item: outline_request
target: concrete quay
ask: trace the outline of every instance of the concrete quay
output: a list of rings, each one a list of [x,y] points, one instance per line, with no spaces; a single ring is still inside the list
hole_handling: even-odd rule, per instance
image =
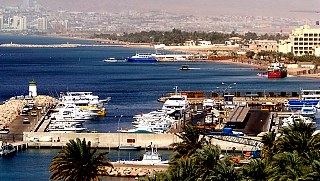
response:
[[[82,139],[84,138],[88,141],[90,141],[92,146],[105,149],[117,149],[119,145],[122,146],[140,146],[143,148],[147,148],[150,144],[154,145],[159,149],[172,149],[171,144],[174,143],[181,142],[180,138],[174,134],[157,134],[135,133],[60,133],[38,132],[23,132],[23,141],[27,143],[28,147],[47,148],[61,148],[66,145],[69,141],[78,138]],[[233,150],[240,151],[248,151],[257,150],[256,146],[236,142],[231,140],[229,141],[212,138],[207,137],[208,140],[211,140],[211,143],[220,147],[224,151],[229,151]]]

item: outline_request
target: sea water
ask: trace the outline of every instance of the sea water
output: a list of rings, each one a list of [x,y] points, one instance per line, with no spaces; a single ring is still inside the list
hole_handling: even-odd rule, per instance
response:
[[[269,79],[256,76],[260,71],[250,67],[244,66],[205,62],[188,62],[188,66],[195,69],[181,72],[180,67],[187,62],[128,63],[108,63],[101,60],[110,57],[116,57],[125,58],[133,55],[137,52],[146,53],[155,53],[153,49],[130,48],[124,47],[107,47],[83,46],[75,48],[10,48],[0,47],[0,101],[8,100],[11,96],[28,95],[28,82],[33,79],[37,82],[38,94],[57,97],[60,92],[73,91],[91,91],[101,98],[112,97],[107,107],[108,112],[106,117],[84,123],[89,130],[96,130],[100,132],[115,132],[118,128],[118,121],[120,129],[130,127],[133,115],[152,111],[161,108],[162,104],[156,101],[159,97],[170,92],[174,92],[174,87],[178,85],[178,91],[185,90],[194,90],[204,91],[209,94],[213,91],[218,93],[227,92],[299,92],[301,88],[306,89],[318,89],[320,80],[296,77],[289,77],[281,79]],[[49,175],[48,168],[51,159],[56,154],[56,150],[29,150],[17,153],[17,156],[9,160],[0,158],[0,180],[48,180]],[[41,44],[76,43],[90,44],[94,42],[79,40],[30,36],[0,35],[0,44],[7,43]],[[121,157],[129,156],[126,152],[121,152]],[[111,156],[114,161],[117,157]],[[222,85],[222,82],[229,84]]]

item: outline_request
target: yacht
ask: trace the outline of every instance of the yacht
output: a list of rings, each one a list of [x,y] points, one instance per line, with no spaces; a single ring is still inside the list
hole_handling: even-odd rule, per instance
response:
[[[181,111],[181,115],[182,113],[182,111],[189,110],[190,108],[189,103],[187,99],[187,96],[175,94],[167,99],[163,105],[162,109],[167,111],[167,112],[171,113],[176,110],[177,111]]]

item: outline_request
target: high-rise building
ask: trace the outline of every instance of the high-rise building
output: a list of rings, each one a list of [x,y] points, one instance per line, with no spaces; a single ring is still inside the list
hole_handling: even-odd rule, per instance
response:
[[[37,29],[40,31],[45,31],[49,28],[47,26],[48,22],[46,17],[41,17],[43,18],[38,18],[37,23],[38,21]]]
[[[10,28],[13,29],[18,29],[19,24],[20,22],[19,21],[20,17],[18,16],[13,16],[11,20],[10,21]]]
[[[0,30],[4,28],[4,22],[3,15],[0,15]]]
[[[280,41],[279,48],[279,52],[281,52],[286,53],[291,52],[296,56],[309,55],[313,55],[320,56],[320,29],[314,29],[307,25],[302,26],[302,27],[292,30],[292,32],[287,40],[284,40]]]
[[[23,17],[19,17],[19,23],[18,30],[27,30],[27,20],[26,16],[21,16]]]

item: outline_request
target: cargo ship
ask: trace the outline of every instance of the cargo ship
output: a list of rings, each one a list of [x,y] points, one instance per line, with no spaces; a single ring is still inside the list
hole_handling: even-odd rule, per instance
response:
[[[152,54],[148,53],[138,53],[134,55],[127,59],[128,62],[143,62],[150,63],[157,62],[157,59],[152,56]]]
[[[268,78],[282,78],[287,77],[287,71],[285,65],[282,63],[276,62],[278,63],[273,63],[268,66],[268,73],[267,71]]]

